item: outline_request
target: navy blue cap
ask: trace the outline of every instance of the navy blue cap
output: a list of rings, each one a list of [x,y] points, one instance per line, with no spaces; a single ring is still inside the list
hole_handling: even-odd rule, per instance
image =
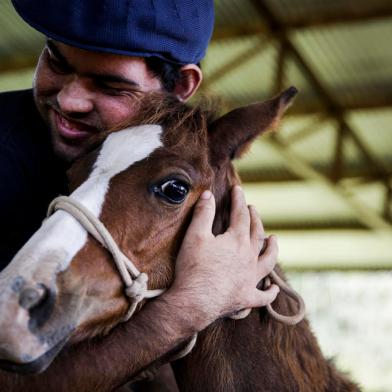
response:
[[[190,64],[197,63],[203,58],[213,31],[214,17],[213,0],[12,0],[14,7],[23,19],[34,28],[52,39],[83,49],[134,56],[147,57],[155,56],[179,64]]]

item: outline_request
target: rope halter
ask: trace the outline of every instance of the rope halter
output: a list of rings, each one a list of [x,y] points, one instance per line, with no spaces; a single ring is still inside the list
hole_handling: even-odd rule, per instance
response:
[[[54,199],[49,206],[47,216],[49,216],[57,210],[64,210],[76,219],[88,233],[94,237],[98,242],[110,252],[120,275],[125,285],[125,294],[130,300],[130,306],[122,321],[128,321],[135,311],[137,306],[143,299],[152,298],[160,295],[166,290],[162,289],[149,290],[147,287],[148,278],[147,274],[139,271],[133,263],[119,248],[112,236],[100,220],[96,217],[84,206],[76,200],[66,196],[61,196]]]

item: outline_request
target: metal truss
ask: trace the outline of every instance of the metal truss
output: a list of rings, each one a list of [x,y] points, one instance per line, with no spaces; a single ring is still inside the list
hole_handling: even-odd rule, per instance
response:
[[[293,179],[311,180],[323,185],[340,197],[350,207],[361,227],[392,234],[392,179],[392,172],[390,168],[386,168],[369,150],[365,143],[355,131],[346,119],[346,115],[349,110],[361,108],[391,107],[391,99],[370,102],[366,96],[359,104],[348,107],[342,107],[334,96],[317,76],[290,37],[291,29],[327,24],[371,19],[392,15],[392,8],[386,4],[358,12],[347,10],[346,14],[326,17],[308,21],[294,21],[286,25],[277,17],[266,0],[250,0],[260,17],[260,23],[254,31],[239,28],[234,33],[239,35],[259,33],[261,41],[248,51],[240,54],[228,63],[224,64],[206,79],[206,91],[215,83],[229,73],[251,60],[271,43],[279,45],[275,80],[274,85],[274,92],[281,90],[284,85],[284,69],[288,59],[294,60],[298,68],[309,82],[312,88],[319,98],[321,104],[317,107],[300,108],[296,113],[318,113],[315,123],[302,129],[285,139],[280,136],[276,135],[264,139],[284,158],[293,174]],[[363,181],[378,181],[383,184],[385,196],[382,216],[370,209],[355,198],[342,180],[345,176],[345,168],[344,145],[349,139],[360,152],[367,167],[366,172],[360,173]],[[334,157],[328,170],[315,168],[302,157],[294,153],[289,146],[313,133],[315,128],[326,121],[333,121],[336,125]],[[260,177],[255,173],[240,173],[245,181],[259,182],[266,178]],[[214,39],[229,38],[229,31],[217,30]],[[227,106],[235,106],[234,102],[226,102]]]

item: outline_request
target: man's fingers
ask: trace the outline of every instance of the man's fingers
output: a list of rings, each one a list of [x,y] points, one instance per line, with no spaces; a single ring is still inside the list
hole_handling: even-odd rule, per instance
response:
[[[232,200],[230,220],[230,225],[229,230],[237,234],[245,235],[249,236],[250,214],[246,203],[244,194],[240,186],[237,185],[232,188]]]
[[[256,290],[254,298],[251,307],[262,307],[267,305],[273,302],[276,298],[279,293],[280,289],[279,288],[276,284],[272,284],[268,289],[264,290]]]
[[[250,230],[251,242],[252,246],[258,255],[263,250],[264,244],[266,244],[265,234],[263,225],[255,207],[253,206],[249,206],[250,218]]]
[[[202,236],[205,235],[210,235],[212,232],[212,227],[215,215],[215,200],[213,195],[211,191],[205,190],[201,195],[195,206],[192,219],[188,229],[187,233],[197,234]]]
[[[275,267],[278,255],[278,249],[279,251],[277,240],[277,236],[271,235],[266,239],[267,243],[267,247],[263,254],[259,256],[258,263],[258,277],[261,279],[270,274]]]

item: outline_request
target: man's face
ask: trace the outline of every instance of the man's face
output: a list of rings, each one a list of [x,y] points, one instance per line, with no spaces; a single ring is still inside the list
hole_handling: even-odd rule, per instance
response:
[[[70,162],[87,152],[93,147],[97,139],[97,133],[114,128],[136,114],[138,100],[147,92],[157,91],[162,89],[159,79],[150,73],[143,59],[138,57],[133,57],[87,51],[63,44],[56,41],[48,41],[40,57],[34,79],[34,96],[38,110],[50,129],[54,149],[57,155],[63,159]]]

